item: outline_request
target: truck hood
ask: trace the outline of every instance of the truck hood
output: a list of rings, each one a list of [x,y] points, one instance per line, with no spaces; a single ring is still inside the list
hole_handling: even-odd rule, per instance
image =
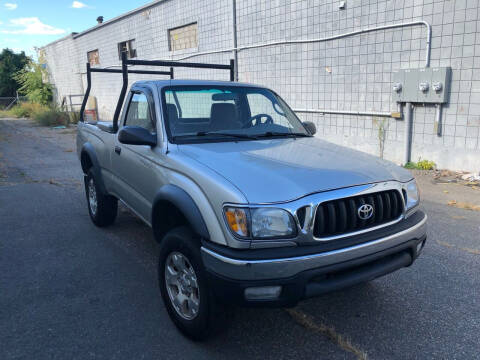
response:
[[[179,151],[212,169],[227,179],[239,189],[245,196],[249,203],[272,203],[293,200],[312,193],[369,183],[392,180],[404,182],[412,178],[411,174],[404,169],[392,163],[370,155],[312,137],[295,139],[277,139],[254,141],[222,142],[178,145]]]

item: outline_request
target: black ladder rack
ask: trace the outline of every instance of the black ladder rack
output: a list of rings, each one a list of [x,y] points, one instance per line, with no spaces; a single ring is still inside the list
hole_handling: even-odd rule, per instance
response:
[[[126,95],[128,84],[128,73],[139,74],[164,75],[169,75],[172,80],[174,77],[173,67],[201,68],[210,69],[224,69],[230,71],[230,81],[234,81],[234,61],[232,58],[229,65],[221,64],[195,63],[184,63],[176,61],[138,60],[133,60],[127,59],[127,54],[123,51],[121,69],[113,69],[91,68],[90,63],[86,63],[87,75],[87,89],[86,89],[80,112],[80,121],[84,123],[84,112],[91,88],[91,72],[104,73],[122,73],[123,83],[119,98],[115,111],[113,119],[113,131],[117,133],[118,127],[118,120],[123,103]],[[169,71],[135,70],[128,69],[128,65],[153,66],[170,67]]]

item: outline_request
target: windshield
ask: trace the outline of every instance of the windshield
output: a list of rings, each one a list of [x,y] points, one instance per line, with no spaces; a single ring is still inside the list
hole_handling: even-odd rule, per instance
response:
[[[164,88],[162,93],[166,123],[170,138],[174,142],[223,141],[231,141],[241,139],[252,140],[263,139],[267,137],[310,136],[301,122],[280,97],[271,91],[262,88],[231,86],[195,86],[173,86]]]

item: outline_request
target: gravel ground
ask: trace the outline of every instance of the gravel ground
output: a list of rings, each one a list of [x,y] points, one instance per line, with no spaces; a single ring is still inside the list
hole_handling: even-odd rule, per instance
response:
[[[238,309],[226,330],[216,338],[204,343],[191,342],[180,335],[170,321],[159,296],[156,274],[157,245],[153,239],[150,229],[123,207],[115,225],[106,229],[96,228],[89,219],[83,190],[82,175],[75,151],[74,129],[56,130],[38,127],[25,120],[0,120],[0,359],[123,359],[188,358],[203,359],[272,358],[353,359],[365,357],[372,359],[474,359],[480,352],[480,211],[466,210],[464,204],[480,205],[480,189],[459,183],[443,183],[430,172],[415,172],[429,219],[428,242],[423,254],[413,266],[372,282],[303,302],[294,309]]]

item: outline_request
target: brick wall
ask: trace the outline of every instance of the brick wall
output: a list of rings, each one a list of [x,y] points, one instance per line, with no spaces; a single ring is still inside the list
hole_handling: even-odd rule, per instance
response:
[[[431,105],[415,105],[414,112],[412,159],[425,158],[436,161],[439,167],[478,171],[480,167],[480,22],[479,18],[480,4],[477,0],[347,0],[346,10],[338,10],[338,0],[304,0],[300,1],[272,0],[237,0],[237,34],[239,46],[281,40],[319,38],[377,26],[422,20],[432,25],[431,66],[452,66],[452,79],[450,101],[443,109],[442,136],[437,136],[434,130],[435,107]],[[426,27],[419,25],[397,29],[377,31],[326,42],[295,45],[285,45],[239,51],[239,80],[268,86],[280,93],[293,108],[301,108],[388,112],[398,110],[391,96],[392,70],[424,67],[426,40]],[[232,46],[232,15],[231,0],[167,0],[75,38],[68,37],[44,48],[52,80],[60,95],[81,90],[85,75],[76,75],[84,69],[87,51],[99,48],[101,67],[119,64],[117,43],[134,38],[139,59],[167,59],[198,52],[226,49]],[[300,118],[316,122],[319,137],[340,144],[378,155],[380,150],[379,129],[385,129],[384,157],[398,163],[402,162],[404,149],[404,120],[358,116],[307,114],[299,113]],[[120,76],[106,74],[95,74],[91,95],[97,96],[101,118],[111,118],[121,84]],[[171,53],[168,47],[168,29],[194,22],[198,23],[198,47]],[[228,71],[175,69],[175,77],[228,80]],[[231,53],[197,56],[190,61],[228,63]],[[133,81],[147,76],[130,76]]]

